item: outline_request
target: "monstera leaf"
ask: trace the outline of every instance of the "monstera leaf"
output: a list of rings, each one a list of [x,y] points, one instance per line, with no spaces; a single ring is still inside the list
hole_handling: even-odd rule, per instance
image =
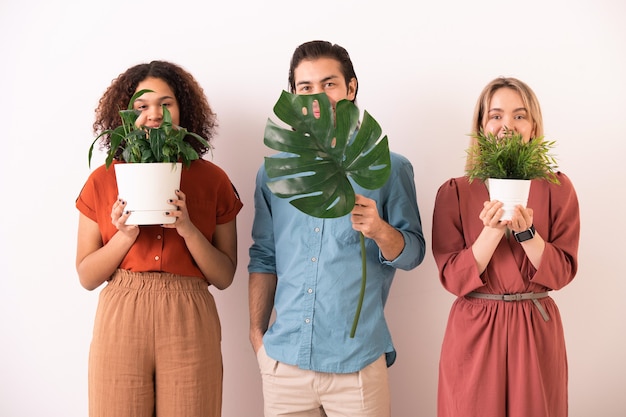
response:
[[[285,129],[268,119],[263,142],[272,149],[289,153],[284,157],[265,157],[265,169],[270,180],[267,184],[271,192],[280,198],[289,198],[291,204],[304,213],[319,218],[334,218],[341,217],[351,212],[355,204],[355,193],[349,178],[365,189],[378,189],[386,183],[391,170],[390,155],[387,136],[381,137],[382,131],[378,123],[365,111],[362,123],[359,123],[359,109],[349,100],[340,100],[334,110],[325,93],[310,95],[296,95],[283,91],[273,110],[280,120],[289,125],[292,129]],[[364,237],[361,233],[362,274],[361,293],[350,337],[354,337],[363,299],[366,281],[366,270]]]
[[[326,94],[306,95],[295,95],[283,91],[274,108],[276,115],[284,122],[291,126],[293,130],[283,129],[269,119],[265,131],[265,144],[272,149],[288,152],[294,156],[265,158],[265,167],[269,177],[276,180],[269,182],[268,186],[275,195],[282,198],[292,198],[290,203],[304,213],[321,218],[335,218],[348,214],[354,206],[355,194],[348,176],[365,189],[378,189],[387,181],[390,171],[390,157],[387,137],[380,138],[382,130],[376,121],[366,112],[359,127],[359,109],[349,100],[338,101],[335,113]]]

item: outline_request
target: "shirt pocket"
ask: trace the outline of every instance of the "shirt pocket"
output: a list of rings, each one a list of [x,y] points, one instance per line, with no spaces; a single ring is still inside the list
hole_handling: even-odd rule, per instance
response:
[[[328,220],[328,224],[327,224],[330,234],[337,242],[338,246],[351,246],[356,244],[360,244],[360,232],[353,229],[350,219],[351,215],[349,214],[340,218]]]

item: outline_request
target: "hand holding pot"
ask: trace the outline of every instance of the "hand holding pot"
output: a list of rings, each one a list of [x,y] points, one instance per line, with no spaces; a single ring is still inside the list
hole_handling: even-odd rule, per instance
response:
[[[175,206],[175,210],[165,212],[165,216],[175,218],[174,222],[170,224],[163,224],[162,227],[167,228],[176,228],[180,236],[184,238],[185,237],[192,233],[194,226],[189,217],[188,210],[186,204],[186,196],[181,190],[176,190],[175,192],[178,199],[171,199],[167,202]]]
[[[125,210],[126,206],[126,201],[120,198],[116,200],[112,207],[111,214],[111,219],[112,223],[119,231],[128,236],[132,238],[136,238],[139,233],[139,227],[136,225],[127,225],[126,222],[131,214],[129,211]]]
[[[501,220],[504,213],[503,203],[497,200],[492,200],[490,201],[485,201],[483,209],[479,215],[480,220],[482,221],[484,226],[487,227],[503,230],[511,222],[508,220]]]
[[[508,226],[511,231],[515,233],[524,232],[522,231],[528,230],[533,223],[533,208],[526,208],[521,205],[517,205],[514,210],[513,214]]]

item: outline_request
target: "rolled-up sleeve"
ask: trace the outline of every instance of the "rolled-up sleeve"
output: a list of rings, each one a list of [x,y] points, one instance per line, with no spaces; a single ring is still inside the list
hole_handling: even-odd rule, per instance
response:
[[[267,179],[263,165],[257,173],[254,197],[254,209],[255,211],[252,229],[252,237],[253,243],[249,250],[249,258],[248,273],[276,273],[276,266],[275,245],[271,205],[271,193],[266,185]]]
[[[403,235],[404,247],[400,255],[393,260],[385,260],[380,252],[380,258],[382,262],[395,268],[405,270],[410,270],[416,267],[423,261],[425,254],[425,243],[416,193],[413,167],[407,158],[397,154],[392,154],[392,173],[385,187],[389,189],[384,192],[386,198],[383,203],[383,218]]]

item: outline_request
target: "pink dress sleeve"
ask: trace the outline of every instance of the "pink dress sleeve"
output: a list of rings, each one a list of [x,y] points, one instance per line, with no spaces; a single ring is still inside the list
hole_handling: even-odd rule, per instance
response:
[[[434,205],[432,233],[432,250],[439,272],[439,277],[445,289],[458,296],[464,295],[484,285],[477,268],[471,248],[471,244],[476,239],[471,230],[471,225],[476,221],[471,219],[471,215],[478,219],[478,213],[473,206],[477,204],[481,210],[483,202],[489,198],[485,189],[484,193],[477,192],[481,197],[476,199],[466,191],[459,189],[460,181],[467,181],[463,178],[456,178],[448,181],[439,188]],[[468,196],[473,201],[468,201],[462,196]]]
[[[564,173],[558,173],[559,185],[552,184],[542,181],[538,184],[537,192],[530,195],[528,206],[535,209],[534,219],[535,227],[546,243],[540,266],[530,278],[533,283],[542,285],[553,290],[559,290],[571,282],[576,274],[578,263],[578,252],[580,227],[579,204],[575,190],[569,178]],[[535,207],[542,208],[539,213]]]

